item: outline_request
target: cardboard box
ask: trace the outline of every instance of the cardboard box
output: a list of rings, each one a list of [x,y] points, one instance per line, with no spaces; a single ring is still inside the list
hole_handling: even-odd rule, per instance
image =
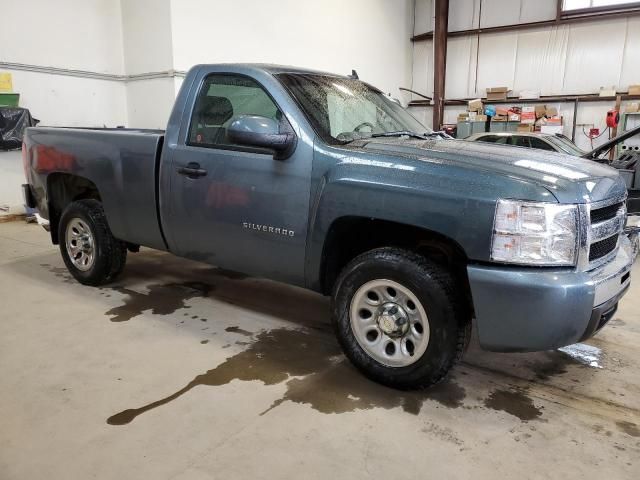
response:
[[[558,134],[562,134],[563,132],[563,126],[561,125],[542,125],[540,131],[545,134],[551,134],[553,135]]]
[[[517,128],[517,132],[534,132],[534,125],[528,124],[523,124],[521,123]]]
[[[482,112],[483,108],[483,104],[481,99],[476,99],[474,100],[470,100],[468,103],[468,110],[472,112]]]
[[[546,111],[545,115],[548,117],[554,117],[558,116],[558,111],[556,107],[546,107]]]
[[[496,115],[492,117],[492,121],[495,122],[504,122],[508,121],[508,116],[506,115]]]
[[[628,94],[631,95],[640,95],[640,85],[630,85],[628,90]]]
[[[483,114],[477,114],[474,121],[479,122],[486,122],[488,118],[488,116]]]
[[[460,122],[468,121],[469,119],[468,113],[466,112],[458,114],[457,121]]]
[[[521,116],[518,114],[514,113],[510,113],[508,116],[508,120],[512,122],[520,122]]]
[[[507,98],[507,92],[509,91],[509,87],[492,87],[486,89],[487,97],[487,101],[506,100]]]
[[[539,99],[540,97],[540,92],[538,91],[529,91],[525,90],[520,92],[519,98],[522,99]]]
[[[640,104],[636,102],[634,102],[626,105],[624,109],[624,113],[635,113],[640,111]]]
[[[601,87],[600,89],[599,96],[602,97],[609,97],[616,96],[616,89],[613,85],[612,87]]]
[[[546,114],[546,106],[544,105],[536,105],[534,108],[536,120],[537,119],[544,117]]]
[[[535,107],[531,106],[524,106],[522,109],[520,122],[522,123],[520,124],[534,124],[535,122]]]

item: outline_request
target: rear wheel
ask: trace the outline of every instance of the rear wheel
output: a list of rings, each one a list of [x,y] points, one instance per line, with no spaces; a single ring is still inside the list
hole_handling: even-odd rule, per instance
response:
[[[368,377],[382,384],[403,389],[423,388],[437,383],[444,379],[451,368],[461,357],[470,335],[470,323],[463,300],[457,293],[453,277],[442,267],[413,252],[394,248],[380,248],[360,255],[344,268],[336,283],[333,298],[333,316],[338,338],[348,358]]]
[[[108,226],[101,203],[96,200],[88,199],[73,202],[65,209],[60,220],[58,234],[60,250],[67,269],[80,283],[95,286],[110,282],[118,276],[123,270],[126,260],[127,251],[125,242],[116,239],[112,234]]]

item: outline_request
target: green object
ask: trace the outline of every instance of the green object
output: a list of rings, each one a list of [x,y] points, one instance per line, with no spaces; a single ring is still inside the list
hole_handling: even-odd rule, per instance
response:
[[[19,104],[19,100],[20,94],[18,93],[0,93],[0,106],[4,106],[17,107]]]

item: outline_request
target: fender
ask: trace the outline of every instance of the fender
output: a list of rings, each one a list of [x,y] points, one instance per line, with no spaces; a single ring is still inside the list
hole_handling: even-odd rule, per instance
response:
[[[469,174],[465,169],[452,165],[416,160],[412,162],[404,158],[399,162],[397,157],[373,154],[345,156],[336,162],[335,153],[320,151],[319,156],[333,157],[330,163],[326,157],[324,164],[333,163],[318,180],[315,199],[312,203],[306,267],[307,287],[317,290],[321,282],[324,244],[333,223],[340,218],[350,216],[389,221],[434,232],[451,240],[460,246],[471,261],[489,261],[493,221],[497,193],[548,201],[548,191],[540,186],[500,175],[488,176],[473,186],[469,184]]]

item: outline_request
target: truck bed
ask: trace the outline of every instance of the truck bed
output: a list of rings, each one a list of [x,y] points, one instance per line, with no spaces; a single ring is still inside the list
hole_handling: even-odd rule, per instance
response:
[[[118,238],[132,243],[160,249],[166,249],[158,217],[158,185],[160,156],[164,137],[164,130],[109,128],[72,128],[35,127],[27,129],[25,136],[26,160],[31,166],[27,169],[33,188],[47,191],[46,186],[54,176],[71,174],[88,180],[97,186],[113,234]],[[48,205],[38,205],[40,212],[48,219]]]

